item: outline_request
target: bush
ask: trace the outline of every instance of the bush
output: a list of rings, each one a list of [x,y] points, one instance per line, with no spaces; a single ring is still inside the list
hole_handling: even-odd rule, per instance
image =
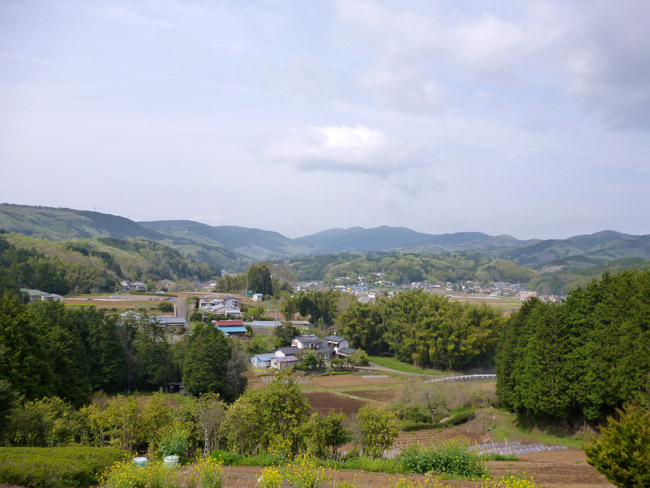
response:
[[[36,488],[58,488],[81,487],[97,484],[101,473],[108,467],[121,460],[127,459],[131,455],[126,451],[114,448],[74,447],[39,448],[28,448],[16,447],[14,448],[0,448],[0,482]]]
[[[137,466],[130,460],[116,464],[102,476],[101,488],[178,488],[182,487],[193,488],[221,488],[223,469],[217,461],[209,458],[202,458],[193,465],[188,471],[184,472],[169,467],[161,463],[151,463],[144,467]]]
[[[472,478],[483,476],[485,471],[481,464],[478,456],[468,451],[467,445],[456,441],[449,441],[436,446],[424,448],[416,444],[413,444],[401,452],[400,460],[410,472],[418,474],[423,474],[431,472],[439,473],[443,473]]]
[[[191,433],[190,426],[186,426],[179,422],[173,422],[175,423],[162,431],[159,441],[159,449],[163,457],[171,455],[177,455],[181,461],[184,461],[189,444]]]
[[[633,404],[626,407],[624,411],[618,410],[619,420],[609,417],[607,425],[602,429],[600,439],[593,440],[585,449],[588,462],[605,475],[608,480],[621,487],[634,486],[650,486],[650,412],[645,411],[637,404]]]

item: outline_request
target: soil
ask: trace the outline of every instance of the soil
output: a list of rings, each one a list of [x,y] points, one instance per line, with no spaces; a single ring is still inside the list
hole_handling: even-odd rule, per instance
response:
[[[388,403],[392,401],[395,397],[397,392],[394,390],[359,390],[357,391],[345,391],[350,395],[367,399],[373,400],[384,403]]]
[[[353,417],[366,402],[360,399],[356,399],[332,393],[318,392],[320,393],[305,393],[304,395],[307,399],[311,407],[312,412],[317,412],[322,415],[327,415],[333,411],[338,413],[342,412],[349,417]]]
[[[590,487],[610,488],[614,486],[592,467],[585,463],[578,464],[584,456],[584,452],[577,450],[538,453],[525,456],[538,456],[533,460],[528,459],[517,462],[487,462],[488,469],[495,478],[510,473],[534,478],[535,483],[545,488],[585,488]],[[329,471],[334,483],[344,480],[359,487],[376,488],[385,487],[401,476],[384,474],[353,471]],[[255,487],[263,468],[251,467],[225,467],[224,488],[230,488]],[[440,482],[452,488],[474,488],[481,486],[479,482],[453,480]],[[402,475],[401,477],[417,480],[424,480],[425,476],[411,475]]]
[[[502,476],[508,472],[532,477],[536,483],[541,485],[545,488],[563,488],[572,487],[576,488],[597,487],[615,487],[604,476],[596,471],[591,465],[587,464],[584,451],[577,449],[568,449],[560,451],[550,451],[524,454],[520,455],[521,461],[515,462],[490,462],[486,463],[491,473],[495,476]]]
[[[311,379],[312,382],[322,387],[333,388],[345,386],[383,385],[399,383],[399,381],[390,377],[380,376],[374,376],[370,375],[366,376],[354,375],[336,375],[334,376],[327,376],[315,377]]]

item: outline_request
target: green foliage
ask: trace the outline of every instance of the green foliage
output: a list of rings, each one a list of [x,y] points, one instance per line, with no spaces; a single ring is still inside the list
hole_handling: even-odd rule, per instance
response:
[[[231,349],[223,333],[211,325],[197,324],[186,346],[183,368],[183,382],[185,389],[193,395],[197,396],[207,393],[220,393],[223,397],[227,393],[226,384],[226,375],[227,365],[231,355]]]
[[[38,448],[5,447],[0,449],[0,483],[7,483],[34,488],[59,488],[84,487],[97,484],[99,480],[99,475],[107,468],[117,462],[129,458],[129,453],[120,449],[108,448],[76,447]]]
[[[650,331],[647,326],[647,318],[650,308],[650,272],[627,271],[618,275],[605,274],[602,279],[570,293],[562,305],[548,305],[532,299],[507,321],[501,336],[497,358],[497,395],[505,407],[535,418],[551,417],[600,422],[628,401],[648,391],[647,379],[650,372]]]
[[[254,294],[261,294],[265,296],[269,295],[273,295],[273,288],[271,274],[269,267],[265,264],[259,264],[250,268],[248,272],[247,283],[248,281],[248,288],[247,292],[250,291]]]
[[[367,453],[373,458],[379,458],[383,456],[384,451],[390,448],[398,434],[397,422],[397,418],[391,411],[382,409],[369,404],[360,408],[356,416],[359,423],[359,427],[361,435],[361,444],[365,453]]]
[[[52,447],[78,443],[83,440],[87,425],[87,421],[84,416],[71,405],[56,397],[33,401],[28,401],[23,404],[12,409],[9,417],[8,427],[5,438],[14,446]]]
[[[342,297],[340,292],[334,290],[322,291],[310,291],[303,291],[291,297],[286,297],[281,306],[281,310],[283,314],[288,320],[292,320],[296,312],[306,319],[308,316],[310,321],[315,324],[329,326],[333,324],[338,314],[337,306]]]
[[[290,372],[284,371],[278,374],[265,390],[248,390],[228,408],[223,426],[228,449],[243,454],[255,454],[280,445],[282,452],[292,456],[298,453],[303,444],[304,431],[303,426],[307,419],[309,408],[307,401],[302,395]]]
[[[290,322],[282,322],[279,326],[275,327],[273,331],[273,335],[274,339],[273,344],[273,348],[277,348],[285,346],[290,346],[293,339],[294,338],[300,335],[300,331]]]
[[[639,486],[650,486],[650,412],[644,410],[637,404],[630,404],[623,411],[617,410],[618,420],[610,416],[606,425],[602,428],[600,437],[591,441],[585,448],[588,462],[607,477],[613,483],[620,487]]]
[[[148,397],[131,396],[127,397],[119,395],[105,401],[103,406],[98,404],[92,404],[82,409],[81,413],[87,418],[89,426],[89,443],[99,446],[110,445],[134,452],[149,448],[153,451],[157,449],[161,436],[169,427],[173,419],[173,411],[160,394],[156,394]]]
[[[162,429],[159,435],[158,446],[159,450],[163,457],[171,455],[177,455],[182,462],[185,459],[190,442],[191,432],[191,427],[176,420],[172,425]]]
[[[330,455],[336,458],[338,448],[350,440],[351,437],[349,432],[344,426],[345,416],[341,413],[332,412],[326,417],[322,417],[316,413],[312,414],[306,426],[306,440],[308,452],[319,458],[329,457]]]
[[[115,464],[102,478],[101,488],[178,488],[182,487],[191,488],[221,488],[223,471],[221,465],[211,458],[201,458],[189,470],[182,472],[170,468],[162,463],[149,463],[144,467],[137,466],[132,461],[128,461]]]
[[[423,448],[417,444],[413,444],[403,450],[400,456],[400,460],[405,465],[409,472],[420,474],[430,473],[429,472],[449,474],[466,477],[477,478],[486,474],[485,470],[480,463],[480,458],[475,454],[468,451],[466,444],[454,441],[448,441],[433,447]]]
[[[179,281],[185,279],[208,279],[219,274],[219,270],[204,264],[199,264],[184,257],[176,250],[149,240],[104,238],[81,240],[73,242],[56,242],[15,234],[4,234],[0,239],[0,289],[8,287],[15,289],[20,287],[35,288],[51,293],[61,294],[106,291],[112,292],[122,279],[150,281],[154,282],[164,279]]]
[[[349,360],[350,364],[357,366],[367,366],[369,363],[369,358],[367,354],[364,350],[359,348],[353,354],[349,356]]]
[[[434,367],[446,369],[460,369],[492,364],[503,319],[498,312],[484,305],[479,307],[449,300],[438,295],[431,295],[422,291],[401,292],[391,299],[383,298],[374,305],[353,302],[348,309],[339,316],[338,321],[342,334],[350,339],[353,347],[360,348],[373,354],[394,352],[397,359],[421,367]]]

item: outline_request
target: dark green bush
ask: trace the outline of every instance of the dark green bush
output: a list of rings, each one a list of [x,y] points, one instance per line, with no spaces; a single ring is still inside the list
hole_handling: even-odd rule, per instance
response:
[[[436,446],[424,448],[416,444],[414,444],[403,450],[401,455],[400,460],[409,471],[418,474],[424,474],[430,472],[443,473],[472,478],[479,477],[486,473],[480,462],[480,458],[475,454],[469,452],[466,445],[455,441],[449,441]]]
[[[129,452],[115,448],[73,447],[38,448],[13,447],[11,448],[0,448],[0,482],[10,483],[32,488],[54,488],[87,487],[98,483],[103,471],[117,462],[131,457]]]
[[[440,422],[439,426],[453,426],[461,424],[466,422],[474,418],[475,414],[473,409],[461,409],[455,412],[444,422]]]

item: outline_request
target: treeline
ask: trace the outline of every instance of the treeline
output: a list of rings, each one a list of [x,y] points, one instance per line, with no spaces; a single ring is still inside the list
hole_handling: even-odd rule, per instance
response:
[[[282,265],[274,264],[268,262],[261,262],[250,266],[246,272],[222,276],[217,279],[214,291],[225,293],[239,293],[243,291],[255,294],[260,293],[265,296],[272,296],[279,297],[281,292],[286,292],[290,293],[293,291],[288,281],[296,278]]]
[[[549,418],[601,422],[631,399],[645,396],[648,401],[650,370],[650,271],[629,270],[617,275],[604,274],[602,278],[570,293],[562,305],[545,304],[535,299],[529,301],[505,323],[500,341],[497,357],[497,392],[502,405],[509,409],[534,418]]]
[[[409,253],[370,253],[358,254],[345,253],[336,255],[308,256],[290,260],[286,264],[300,280],[322,280],[326,282],[333,282],[334,278],[349,276],[355,281],[361,275],[371,282],[379,280],[386,280],[401,284],[426,281],[442,283],[472,280],[484,283],[496,281],[527,283],[536,276],[538,272],[501,259],[497,259],[476,253],[442,253],[437,255]],[[376,276],[379,272],[381,277]]]
[[[165,329],[150,317],[114,316],[93,307],[67,308],[56,302],[44,302],[28,306],[23,304],[20,296],[8,291],[0,299],[0,381],[6,398],[22,401],[39,399],[45,397],[58,397],[76,406],[87,404],[92,393],[100,390],[110,394],[137,391],[156,391],[170,382],[183,382],[192,394],[215,392],[232,401],[245,389],[245,379],[242,374],[247,364],[247,354],[213,327],[197,327],[194,334],[172,346],[167,340]]]
[[[172,452],[182,457],[194,456],[201,452],[232,460],[242,456],[265,455],[275,464],[285,462],[298,454],[307,454],[321,458],[337,458],[337,449],[352,438],[352,432],[345,427],[349,422],[343,414],[331,412],[326,418],[316,413],[310,414],[310,406],[290,373],[280,371],[265,389],[250,389],[230,405],[218,395],[206,394],[196,398],[188,398],[175,409],[160,395],[102,397],[92,404],[78,409],[56,397],[26,402],[11,409],[6,422],[0,425],[0,441],[7,445],[45,447],[79,444],[100,447],[111,446],[134,452]],[[392,444],[397,434],[397,419],[392,412],[367,404],[358,413],[355,440],[359,442],[366,455],[379,458]]]
[[[84,293],[104,291],[113,291],[122,279],[145,281],[152,285],[162,279],[178,280],[191,279],[205,280],[218,275],[218,270],[204,264],[200,264],[183,257],[178,251],[154,242],[138,239],[123,240],[110,238],[104,238],[70,242],[56,242],[15,234],[0,234],[0,289],[34,288],[51,293],[65,295],[73,291]]]
[[[78,406],[88,402],[92,392],[100,390],[109,393],[157,389],[169,381],[180,380],[179,368],[175,363],[170,344],[165,340],[164,331],[153,321],[128,319],[122,320],[93,307],[70,309],[56,302],[42,302],[28,306],[23,304],[19,295],[9,292],[0,299],[0,349],[4,352],[0,356],[0,379],[10,384],[13,394],[25,400],[56,396]]]
[[[382,298],[375,304],[354,302],[338,316],[337,323],[342,334],[351,340],[353,347],[361,348],[371,354],[394,353],[399,360],[420,366],[460,370],[493,365],[499,335],[504,319],[498,311],[484,305],[479,307],[454,301],[418,290],[399,293],[393,298]]]

